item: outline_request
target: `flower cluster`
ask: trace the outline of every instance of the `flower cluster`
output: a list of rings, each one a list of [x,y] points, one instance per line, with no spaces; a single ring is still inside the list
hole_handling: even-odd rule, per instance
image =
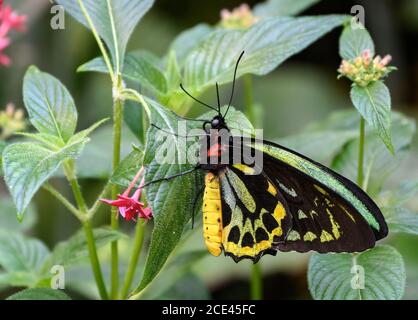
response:
[[[254,16],[250,8],[247,4],[242,4],[242,5],[230,11],[224,8],[221,12],[221,20],[220,24],[223,28],[232,29],[246,29],[250,27],[259,21],[259,18]]]
[[[15,110],[14,104],[8,104],[5,110],[0,112],[0,140],[4,140],[6,139],[16,132],[23,131],[26,127],[26,122],[24,118],[24,114],[23,110],[19,109]]]
[[[27,17],[23,15],[19,15],[9,6],[3,6],[3,0],[0,0],[0,65],[8,66],[11,62],[9,57],[3,53],[4,49],[10,45],[11,41],[9,37],[9,32],[13,30],[20,32],[24,32],[26,29],[25,25],[26,23]]]
[[[119,212],[124,219],[136,221],[136,216],[147,220],[151,219],[152,215],[151,207],[144,208],[144,203],[140,202],[139,201],[144,185],[144,177],[143,177],[139,186],[131,197],[129,195],[136,184],[139,178],[144,172],[144,167],[141,167],[127,189],[115,200],[101,199],[101,201],[105,203],[119,208]]]
[[[390,55],[387,55],[382,58],[379,55],[373,58],[370,50],[366,48],[361,54],[361,55],[352,60],[343,60],[338,70],[340,74],[339,77],[346,77],[358,85],[364,87],[372,82],[377,81],[385,77],[392,71],[396,69],[395,67],[388,66],[392,58]]]

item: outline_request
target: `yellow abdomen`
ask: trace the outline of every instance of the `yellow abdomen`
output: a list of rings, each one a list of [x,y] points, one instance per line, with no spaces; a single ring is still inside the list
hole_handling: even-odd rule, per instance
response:
[[[219,256],[222,251],[222,219],[221,198],[219,178],[212,173],[208,173],[205,178],[205,189],[203,199],[203,206],[202,210],[203,214],[203,228],[205,243],[209,252],[215,256]]]

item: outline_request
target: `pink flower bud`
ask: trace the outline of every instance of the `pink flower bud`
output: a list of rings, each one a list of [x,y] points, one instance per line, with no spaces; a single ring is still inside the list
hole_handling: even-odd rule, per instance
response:
[[[392,60],[392,56],[390,55],[386,55],[381,61],[380,63],[383,67],[388,65],[391,61]]]

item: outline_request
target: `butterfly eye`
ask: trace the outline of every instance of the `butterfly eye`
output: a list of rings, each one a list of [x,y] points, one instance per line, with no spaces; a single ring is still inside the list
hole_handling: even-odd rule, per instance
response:
[[[211,124],[212,128],[217,128],[220,122],[219,119],[216,118],[212,120]]]

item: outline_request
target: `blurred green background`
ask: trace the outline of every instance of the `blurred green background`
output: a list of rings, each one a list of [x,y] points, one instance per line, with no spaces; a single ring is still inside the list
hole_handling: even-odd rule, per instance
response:
[[[76,102],[79,114],[79,130],[111,114],[110,84],[106,76],[94,74],[79,74],[75,72],[79,65],[99,55],[97,45],[89,32],[69,17],[65,20],[65,30],[50,30],[50,2],[46,0],[5,0],[21,13],[28,14],[29,28],[27,33],[17,35],[6,52],[14,62],[9,68],[0,67],[0,110],[12,101],[19,109],[23,107],[21,92],[23,75],[29,65],[34,64],[58,78],[68,87]],[[306,125],[324,118],[332,111],[351,107],[348,94],[350,82],[336,79],[340,59],[338,53],[338,39],[341,28],[329,34],[267,76],[254,78],[255,102],[261,106],[256,110],[259,121],[257,127],[265,129],[264,134],[265,139],[275,139],[300,132]],[[356,4],[364,5],[366,12],[366,25],[376,43],[376,52],[382,55],[389,53],[393,56],[393,65],[398,66],[398,71],[392,73],[386,82],[391,91],[393,108],[418,120],[418,48],[416,44],[418,36],[418,0],[345,1],[325,0],[303,13],[307,15],[334,13],[349,13],[352,6]],[[129,49],[146,49],[160,56],[164,55],[172,39],[180,32],[201,22],[216,24],[219,20],[219,11],[224,8],[231,9],[239,5],[242,1],[203,1],[183,0],[179,1],[157,0],[155,5],[142,21],[130,41]],[[277,257],[266,257],[261,261],[264,275],[265,298],[310,299],[306,281],[308,254],[279,253]],[[248,284],[249,263],[244,262],[237,265],[231,259],[206,257],[194,269],[195,274],[205,282],[210,290],[202,290],[201,295],[214,298],[248,298]],[[79,228],[79,222],[44,191],[40,191],[35,198],[34,214],[38,216],[30,234],[42,240],[50,246],[69,237]],[[92,144],[87,149],[81,171],[95,176],[106,173],[111,163],[109,131],[104,128],[96,134]],[[390,241],[403,254],[408,271],[407,288],[405,298],[418,298],[418,237],[408,236],[398,236]],[[391,180],[393,184],[406,179],[418,179],[418,140],[415,138],[413,150]],[[92,202],[103,183],[98,179],[84,179],[83,188]],[[138,143],[126,129],[124,146],[125,154],[129,149],[131,143]],[[244,103],[240,81],[234,104],[238,108]],[[96,224],[108,222],[108,210],[103,210],[97,217]],[[0,183],[1,200],[7,193],[4,184]],[[190,114],[197,115],[203,111],[197,105]],[[191,244],[203,242],[198,237],[189,240]],[[55,179],[54,184],[66,186],[60,179]],[[128,230],[134,227],[128,223],[121,223]],[[207,93],[207,99],[214,99],[213,93]],[[251,6],[260,1],[246,1]],[[418,200],[411,204],[418,210]],[[103,150],[107,150],[108,154],[103,156]],[[227,95],[227,88],[223,88],[223,92]]]

